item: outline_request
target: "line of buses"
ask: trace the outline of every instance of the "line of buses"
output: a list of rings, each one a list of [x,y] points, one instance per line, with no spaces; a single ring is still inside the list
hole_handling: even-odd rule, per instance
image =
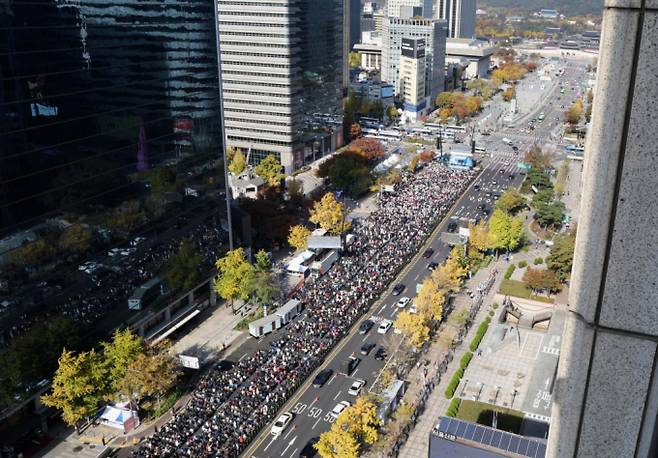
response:
[[[462,134],[466,133],[466,128],[462,126],[452,125],[443,126],[439,124],[427,123],[421,128],[406,129],[402,127],[393,126],[387,129],[375,118],[365,118],[361,117],[360,122],[363,127],[361,132],[368,137],[385,141],[398,140],[407,135],[417,136],[428,139],[433,139],[441,135],[443,138],[453,140],[456,134]]]

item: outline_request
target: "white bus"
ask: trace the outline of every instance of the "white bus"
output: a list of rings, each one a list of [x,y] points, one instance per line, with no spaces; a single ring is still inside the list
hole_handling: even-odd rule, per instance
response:
[[[466,129],[464,126],[450,125],[445,127],[446,132],[463,133],[467,132],[466,131]]]
[[[430,130],[436,132],[445,130],[441,124],[431,123],[428,123],[424,124],[424,127]]]
[[[400,139],[402,135],[399,131],[391,130],[381,130],[378,135],[389,139],[394,139],[398,140]]]

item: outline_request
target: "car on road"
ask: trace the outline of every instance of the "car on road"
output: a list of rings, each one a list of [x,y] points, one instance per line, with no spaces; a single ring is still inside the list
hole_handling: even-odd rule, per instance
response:
[[[510,174],[508,177],[509,182],[510,181],[514,180],[515,176],[514,174]]]
[[[363,355],[368,355],[373,349],[377,345],[371,342],[367,342],[363,344],[360,349],[360,353]]]
[[[392,292],[393,295],[396,296],[400,295],[404,290],[406,288],[404,284],[400,283],[398,284],[396,284],[393,289]]]
[[[396,304],[397,307],[399,308],[403,308],[410,302],[410,298],[408,297],[401,297]]]
[[[313,381],[313,386],[316,388],[322,387],[331,377],[333,374],[333,370],[328,368],[323,370],[318,373]]]
[[[348,391],[349,396],[350,395],[357,396],[360,394],[361,389],[365,386],[366,382],[364,380],[358,379],[353,382]]]
[[[417,307],[415,303],[411,303],[409,307],[409,313],[414,314],[418,313],[417,312]]]
[[[375,353],[374,357],[376,360],[383,361],[387,357],[386,350],[385,348],[380,346],[376,352]]]
[[[474,190],[478,191],[480,189],[480,185],[478,184],[476,184],[473,186]]]
[[[359,328],[359,334],[364,334],[368,333],[373,326],[375,324],[370,320],[366,320],[361,323],[361,324]]]
[[[428,264],[428,270],[432,271],[436,269],[439,265],[440,264],[436,262],[432,262]]]
[[[342,361],[340,373],[347,376],[351,375],[359,364],[361,360],[358,357],[351,356],[346,359]]]
[[[334,418],[337,418],[346,408],[351,406],[351,403],[348,401],[341,401],[332,409],[331,414]]]
[[[306,444],[299,454],[299,458],[313,458],[319,456],[317,450],[313,446],[319,441],[319,437],[312,437]]]
[[[424,259],[425,258],[429,258],[434,254],[434,250],[432,248],[428,248],[423,254]]]
[[[453,233],[457,230],[458,224],[455,222],[453,221],[449,223],[447,227],[447,232]]]
[[[389,320],[382,320],[377,330],[377,333],[382,334],[386,334],[391,327],[393,323]]]
[[[292,413],[288,412],[283,412],[285,413],[281,414],[272,427],[271,432],[272,435],[277,437],[287,428],[291,421],[292,421],[293,417]]]

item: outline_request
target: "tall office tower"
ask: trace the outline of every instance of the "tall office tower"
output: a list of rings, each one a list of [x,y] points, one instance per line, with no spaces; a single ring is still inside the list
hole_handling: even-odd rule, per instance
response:
[[[218,0],[218,18],[227,146],[239,148],[249,154],[250,162],[256,163],[272,153],[289,172],[330,152],[342,144],[342,89],[344,70],[343,0],[244,0],[238,3],[231,0]]]
[[[435,0],[435,6],[434,17],[448,21],[448,38],[472,38],[475,36],[476,14],[476,0]]]
[[[416,121],[421,113],[428,107],[428,98],[426,97],[425,84],[426,65],[425,52],[425,39],[413,39],[403,38],[401,42],[401,50],[399,75],[400,83],[400,93],[404,102],[404,110],[409,118]]]
[[[430,104],[434,101],[439,92],[443,91],[444,83],[444,73],[447,25],[445,21],[434,19],[421,19],[388,17],[384,22],[382,37],[382,53],[381,76],[383,80],[393,85],[396,94],[400,94],[400,79],[399,75],[402,38],[425,39],[426,70],[425,81],[425,95],[430,98]]]
[[[360,41],[361,37],[361,32],[362,4],[362,0],[344,0],[345,4],[345,10],[348,11],[348,16],[349,22],[344,23],[344,28],[348,31],[349,49],[351,51],[354,45]]]
[[[25,223],[66,210],[81,213],[134,198],[144,190],[131,184],[132,175],[167,160],[206,161],[216,156],[220,147],[215,34],[212,5],[205,0],[163,0],[159,2],[144,2],[140,0],[48,0],[37,2],[8,0],[0,8],[2,55],[0,59],[0,128],[0,155],[5,156],[0,166],[4,188],[0,188],[2,205],[0,230],[21,221]]]
[[[434,0],[388,0],[387,7],[387,16],[392,17],[400,17],[400,7],[422,7],[422,16],[426,18],[433,18],[433,6]]]

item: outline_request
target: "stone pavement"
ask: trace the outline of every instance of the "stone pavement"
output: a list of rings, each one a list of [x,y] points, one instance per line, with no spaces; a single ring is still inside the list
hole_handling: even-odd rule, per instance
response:
[[[498,269],[498,274],[494,283],[484,300],[481,308],[463,341],[456,349],[452,361],[448,364],[446,372],[428,399],[423,413],[419,418],[415,426],[411,431],[405,444],[401,449],[398,456],[404,458],[421,458],[427,456],[429,445],[429,433],[436,424],[439,417],[445,414],[451,400],[445,398],[444,392],[454,372],[459,366],[461,357],[468,351],[468,347],[476,332],[477,328],[487,315],[489,309],[504,273],[507,263],[500,260],[491,263],[489,267],[479,271],[466,284],[465,290],[474,289],[487,278],[494,269]],[[447,351],[437,342],[431,347],[423,358],[431,362],[442,361]],[[462,294],[461,297],[455,298],[464,305],[457,305],[452,313],[462,310],[468,310],[470,306],[470,300],[462,300],[467,298],[466,294]],[[409,380],[422,378],[421,368],[415,368],[408,376]]]

